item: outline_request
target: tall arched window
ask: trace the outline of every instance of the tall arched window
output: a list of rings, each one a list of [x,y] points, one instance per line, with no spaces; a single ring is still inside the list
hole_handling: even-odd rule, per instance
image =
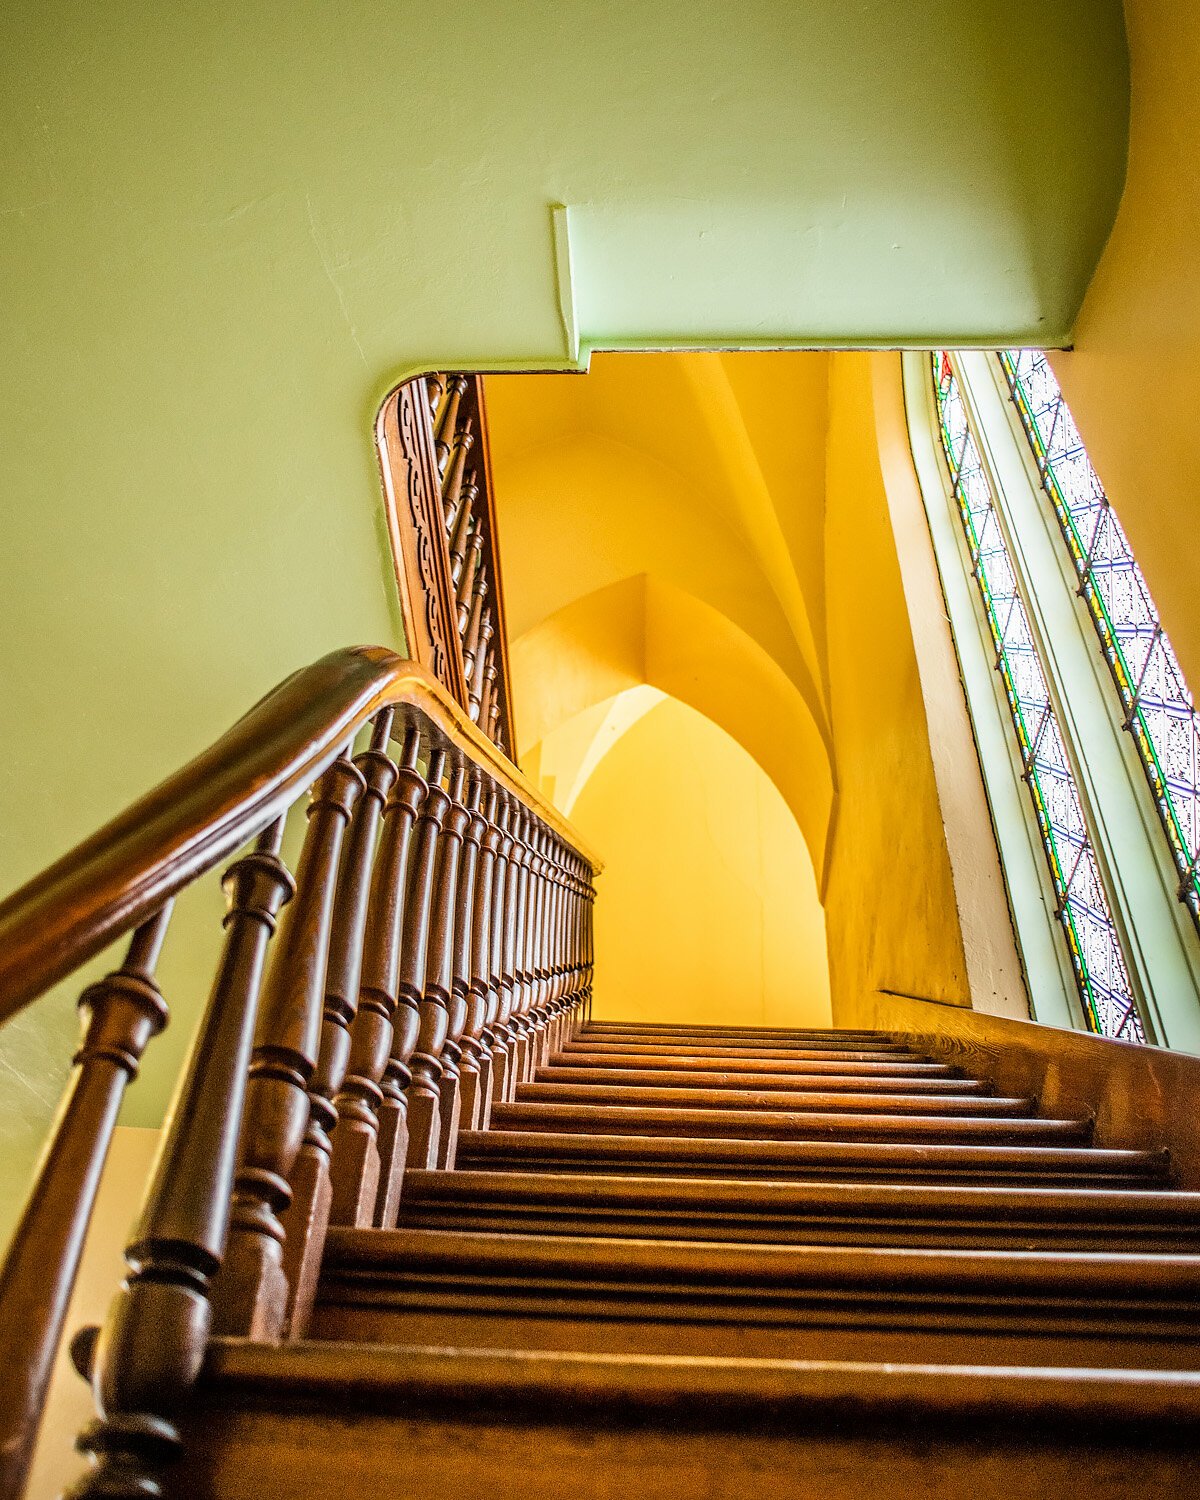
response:
[[[1111,1037],[1200,1050],[1200,774],[1200,720],[1143,578],[1043,353],[934,352],[933,356],[905,356],[905,388],[913,446],[1034,1011],[1040,1020],[1085,1027]]]
[[[1133,736],[1180,880],[1180,897],[1200,923],[1200,717],[1131,547],[1093,467],[1045,354],[1040,351],[1006,351],[998,355],[1044,490],[1054,510],[1118,696],[1124,725]]]

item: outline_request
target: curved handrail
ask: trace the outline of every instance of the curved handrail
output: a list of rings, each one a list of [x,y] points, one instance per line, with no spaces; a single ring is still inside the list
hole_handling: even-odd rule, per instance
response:
[[[347,740],[384,707],[407,708],[426,717],[503,788],[516,795],[598,872],[602,866],[568,822],[533,787],[423,667],[382,647],[358,646],[335,651],[284,680],[206,750],[0,904],[0,1023],[152,914],[164,902],[275,820],[335,759]]]

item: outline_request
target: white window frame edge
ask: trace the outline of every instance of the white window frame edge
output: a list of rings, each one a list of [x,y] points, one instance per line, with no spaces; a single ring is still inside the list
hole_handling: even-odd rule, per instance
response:
[[[995,648],[972,575],[967,544],[940,445],[939,424],[931,376],[931,355],[927,350],[902,353],[904,399],[912,451],[974,738],[1032,1013],[1037,1022],[1076,1029],[1084,1027],[1081,999],[1056,912],[1056,897],[1013,732],[1009,707],[995,663]]]

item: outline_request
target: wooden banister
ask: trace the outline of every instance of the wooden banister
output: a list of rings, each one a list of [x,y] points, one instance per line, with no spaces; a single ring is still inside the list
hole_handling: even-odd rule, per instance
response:
[[[571,826],[497,748],[426,667],[379,647],[352,647],[333,653],[286,679],[208,749],[0,904],[0,1023],[148,917],[188,883],[220,863],[290,806],[336,757],[340,747],[378,711],[389,706],[421,715],[461,747],[462,753],[572,845],[598,873],[602,866]]]
[[[213,1329],[274,1341],[304,1334],[328,1224],[392,1224],[406,1161],[452,1163],[464,1103],[470,1128],[487,1118],[481,1083],[516,1077],[516,1058],[493,1056],[505,1041],[487,1023],[500,1012],[497,932],[514,935],[514,1004],[522,1069],[544,1056],[564,1005],[573,1026],[587,1015],[590,994],[587,926],[552,921],[550,850],[587,872],[575,901],[583,913],[599,861],[428,668],[377,647],[341,650],[288,678],[201,755],[0,905],[0,1020],[12,1015],[126,932],[134,935],[123,965],[82,994],[86,1028],[72,1081],[0,1278],[0,1500],[19,1497],[99,1180],[124,1089],[168,1011],[153,978],[173,895],[257,839],[226,875],[226,942],[128,1258],[129,1273],[102,1332],[84,1339],[100,1416],[80,1441],[97,1462],[72,1495],[157,1494],[159,1469],[178,1455],[178,1425]],[[280,858],[285,817],[308,793],[307,830],[294,877]],[[497,851],[520,845],[521,882],[492,879]],[[355,757],[354,739],[370,725],[370,743]]]

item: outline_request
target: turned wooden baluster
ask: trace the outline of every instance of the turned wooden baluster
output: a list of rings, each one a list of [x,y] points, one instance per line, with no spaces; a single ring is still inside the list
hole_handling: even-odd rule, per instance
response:
[[[354,759],[365,781],[347,833],[337,885],[329,942],[323,1021],[317,1066],[309,1083],[309,1122],[291,1178],[292,1200],[283,1218],[285,1238],[283,1268],[290,1295],[285,1331],[295,1338],[307,1328],[315,1293],[333,1195],[331,1176],[332,1134],[339,1118],[334,1100],[345,1082],[358,1001],[373,859],[383,808],[399,773],[386,752],[395,711],[389,707],[375,718],[369,748]]]
[[[465,514],[470,519],[480,489],[473,469],[467,476],[452,506],[448,504],[444,507],[444,516],[448,545],[452,544],[459,522]]]
[[[491,869],[491,902],[488,923],[489,931],[486,958],[486,1011],[480,1039],[483,1059],[481,1063],[481,1100],[478,1112],[478,1129],[487,1128],[494,1099],[498,1096],[497,1076],[507,1064],[499,1024],[504,1014],[502,997],[505,930],[505,908],[508,859],[505,849],[506,834],[503,825],[503,795],[494,784],[488,803],[488,831],[485,835],[485,847],[493,850]]]
[[[520,874],[516,854],[519,847],[515,835],[515,814],[513,802],[507,793],[499,795],[498,820],[502,836],[498,854],[493,916],[499,948],[498,1006],[492,1029],[494,1039],[492,1052],[493,1070],[492,1100],[503,1103],[509,1096],[512,1085],[515,1040],[512,1030],[512,1017],[516,999],[517,907]]]
[[[476,657],[479,651],[487,588],[486,580],[480,577],[476,582],[472,597],[470,613],[464,630],[461,635],[463,670],[464,681],[469,685],[471,681]]]
[[[426,396],[431,422],[431,427],[436,427],[438,413],[445,391],[445,379],[440,373],[434,373],[425,377]]]
[[[443,1070],[439,1086],[441,1127],[437,1149],[437,1166],[448,1169],[453,1167],[460,1119],[469,1119],[463,1066],[470,1048],[465,1034],[471,1015],[471,977],[475,923],[478,919],[475,900],[481,840],[486,823],[482,813],[482,774],[476,769],[470,770],[465,805],[467,816],[459,857],[453,917],[452,971],[447,1032],[441,1052]]]
[[[407,1165],[426,1169],[436,1166],[442,1134],[457,1135],[458,1119],[442,1117],[440,1087],[445,1067],[443,1049],[449,1031],[460,854],[470,815],[462,801],[465,772],[460,766],[451,771],[447,803],[438,840],[433,893],[429,918],[428,954],[424,992],[420,1004],[420,1029],[411,1060],[411,1081],[407,1092],[410,1129]],[[451,1095],[456,1112],[459,1101],[456,1088]]]
[[[437,866],[437,852],[442,823],[451,800],[440,784],[446,763],[445,750],[436,747],[430,751],[423,802],[414,829],[403,920],[397,982],[397,1002],[393,1013],[391,1051],[383,1078],[379,1144],[380,1174],[374,1221],[381,1227],[394,1226],[414,1122],[410,1110],[411,1062],[420,1032],[430,940],[430,917]]]
[[[472,674],[468,682],[468,705],[471,718],[477,722],[481,722],[481,707],[486,665],[491,653],[491,642],[494,630],[490,611],[483,615],[478,649],[473,660]]]
[[[467,380],[463,375],[448,377],[443,399],[438,410],[434,431],[435,452],[439,474],[444,473],[450,454],[451,448],[458,424],[458,412],[462,397],[467,388]]]
[[[533,852],[530,840],[532,821],[527,810],[518,803],[513,857],[518,869],[517,918],[513,1012],[510,1021],[513,1060],[509,1083],[509,1099],[515,1098],[516,1085],[525,1079],[528,1055],[529,1031],[528,1015],[532,994],[532,986],[529,957],[533,926],[533,885],[532,868]]]
[[[307,813],[308,824],[296,874],[296,894],[281,919],[279,938],[263,988],[247,1088],[226,1258],[214,1290],[214,1328],[272,1342],[283,1334],[289,1291],[283,1268],[284,1229],[280,1218],[292,1198],[289,1180],[308,1124],[309,1108],[308,1085],[317,1061],[320,1044],[330,926],[343,836],[365,779],[349,759],[349,747],[315,785]]]
[[[210,1288],[225,1253],[239,1133],[266,957],[281,906],[292,898],[296,885],[278,855],[285,821],[281,817],[260,836],[253,850],[231,866],[222,880],[228,903],[223,950],[207,1006],[164,1128],[163,1142],[134,1236],[124,1255],[130,1270],[95,1345],[91,1329],[72,1348],[79,1362],[90,1363],[98,1418],[79,1438],[79,1447],[97,1463],[70,1491],[73,1497],[138,1497],[158,1494],[159,1469],[179,1456],[177,1417],[202,1365],[212,1318]]]
[[[553,932],[555,890],[548,832],[540,822],[535,824],[534,845],[538,860],[538,890],[536,924],[533,960],[534,984],[534,998],[531,1013],[533,1028],[531,1035],[531,1053],[528,1076],[532,1078],[545,1059],[547,1031],[551,1021],[552,989],[551,955]]]
[[[582,955],[581,1020],[591,1019],[592,981],[594,961],[594,940],[593,915],[596,892],[588,870],[586,887],[584,892],[582,928]]]
[[[483,670],[483,693],[478,710],[478,723],[492,743],[504,750],[504,737],[499,726],[499,669],[493,649],[488,649]]]
[[[562,996],[560,1018],[555,1047],[560,1048],[569,1040],[575,1028],[576,990],[576,961],[575,938],[579,884],[573,852],[560,841],[560,857],[564,883],[564,906],[561,925],[560,984]]]
[[[524,1078],[532,1078],[539,1063],[544,1002],[547,994],[543,969],[543,951],[547,933],[548,888],[546,862],[542,851],[541,824],[532,815],[530,821],[532,922],[528,946],[527,968],[529,984],[529,995],[526,1015],[527,1037]]]
[[[548,985],[547,1022],[543,1039],[543,1061],[560,1046],[560,1034],[566,1002],[563,957],[566,896],[566,877],[562,862],[563,847],[557,836],[547,831],[547,856],[550,866],[551,894],[551,907],[546,964],[548,972]]]
[[[486,1125],[485,1105],[489,1097],[491,1078],[491,1050],[494,1039],[489,1027],[489,1005],[493,943],[493,885],[500,834],[494,823],[497,798],[494,788],[485,789],[482,773],[473,770],[469,804],[474,814],[465,839],[464,850],[473,843],[477,848],[466,965],[467,976],[466,1015],[461,1042],[461,1120],[463,1130],[480,1130]]]
[[[567,850],[567,866],[570,877],[570,899],[569,918],[566,941],[567,989],[568,1006],[564,1031],[564,1042],[569,1039],[579,1027],[582,983],[581,916],[586,885],[591,875],[590,867],[573,852]]]
[[[471,612],[477,578],[482,574],[481,566],[484,544],[484,538],[481,527],[477,526],[471,536],[463,567],[457,580],[455,599],[458,630],[460,638],[465,637]],[[481,579],[486,589],[486,577]]]
[[[571,919],[568,935],[568,985],[569,1005],[567,1039],[577,1031],[581,1021],[580,1011],[583,1003],[584,974],[582,932],[584,906],[588,884],[591,878],[591,868],[578,856],[571,852],[568,864],[572,875]]]
[[[473,503],[468,503],[468,497],[464,495],[449,544],[449,560],[451,583],[455,590],[461,576],[476,528]]]
[[[544,933],[544,901],[543,862],[539,845],[539,824],[531,814],[528,819],[526,838],[530,849],[529,862],[530,887],[529,892],[530,913],[526,936],[526,994],[523,1017],[524,1031],[521,1080],[532,1078],[536,1063],[541,986],[539,971],[539,952]]]
[[[506,933],[505,980],[508,991],[508,1004],[504,1028],[507,1063],[502,1099],[512,1101],[519,1078],[520,1048],[522,1033],[520,1014],[523,991],[523,964],[526,909],[527,874],[526,861],[528,852],[522,838],[524,819],[521,805],[513,798],[509,803],[508,828],[511,838],[508,872],[511,892],[506,920],[511,924],[511,952],[508,947]]]
[[[82,1038],[51,1138],[39,1163],[36,1178],[0,1273],[0,1497],[15,1500],[22,1492],[37,1428],[102,1171],[125,1088],[136,1075],[145,1046],[166,1025],[167,1009],[153,977],[172,908],[169,903],[134,933],[122,966],[83,991],[78,1003],[82,1016]]]
[[[454,437],[450,457],[441,485],[441,500],[443,517],[457,512],[464,483],[464,475],[469,452],[475,440],[469,420]]]
[[[374,1223],[380,1180],[380,1114],[385,1098],[381,1087],[393,1045],[393,1019],[397,1004],[399,964],[411,835],[425,796],[426,784],[417,767],[421,746],[420,730],[410,725],[405,733],[402,755],[382,814],[382,826],[369,897],[357,1001],[344,1080],[334,1100],[337,1122],[330,1167],[332,1183],[331,1223],[364,1227]],[[403,1131],[403,1122],[391,1117],[391,1129]]]

